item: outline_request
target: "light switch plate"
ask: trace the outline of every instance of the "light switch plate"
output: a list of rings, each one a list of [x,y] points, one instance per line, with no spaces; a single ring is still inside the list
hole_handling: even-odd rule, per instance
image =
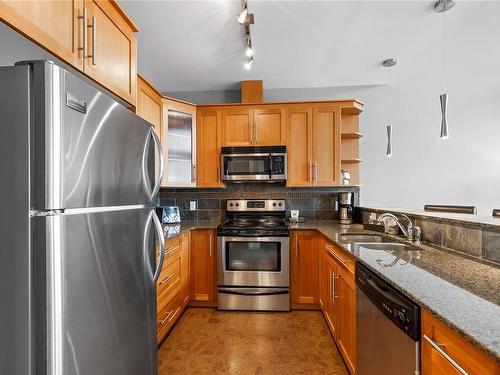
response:
[[[196,201],[190,201],[190,210],[192,211],[196,210]]]

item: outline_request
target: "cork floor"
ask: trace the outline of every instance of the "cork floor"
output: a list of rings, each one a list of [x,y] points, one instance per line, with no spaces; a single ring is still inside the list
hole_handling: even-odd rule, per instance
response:
[[[240,375],[255,374],[289,375],[298,374],[348,374],[320,311],[293,311],[289,313],[223,312],[207,308],[188,308],[158,351],[158,375],[177,374],[236,374]]]

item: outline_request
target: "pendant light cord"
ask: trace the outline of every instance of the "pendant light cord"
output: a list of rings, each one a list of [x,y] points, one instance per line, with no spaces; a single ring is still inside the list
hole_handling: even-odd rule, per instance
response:
[[[443,12],[442,17],[443,15],[442,28],[442,67],[443,93],[446,93],[446,12]]]

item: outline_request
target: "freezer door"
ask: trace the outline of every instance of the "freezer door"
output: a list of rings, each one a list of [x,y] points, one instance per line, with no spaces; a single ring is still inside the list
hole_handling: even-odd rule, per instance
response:
[[[156,375],[156,292],[153,277],[155,270],[155,234],[153,222],[154,209],[136,209],[34,218],[35,293],[36,361],[37,374],[66,375]]]
[[[59,209],[146,204],[152,203],[159,188],[159,166],[155,166],[155,152],[160,154],[159,141],[151,125],[134,113],[75,75],[54,64],[46,62],[31,63],[33,87],[33,117],[32,122],[33,146],[33,209]]]

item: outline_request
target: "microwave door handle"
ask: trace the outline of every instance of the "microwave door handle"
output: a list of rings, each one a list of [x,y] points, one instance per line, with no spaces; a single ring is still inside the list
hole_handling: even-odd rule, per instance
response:
[[[272,172],[273,174],[272,161],[273,159],[271,154],[269,154],[269,179],[272,180]]]

